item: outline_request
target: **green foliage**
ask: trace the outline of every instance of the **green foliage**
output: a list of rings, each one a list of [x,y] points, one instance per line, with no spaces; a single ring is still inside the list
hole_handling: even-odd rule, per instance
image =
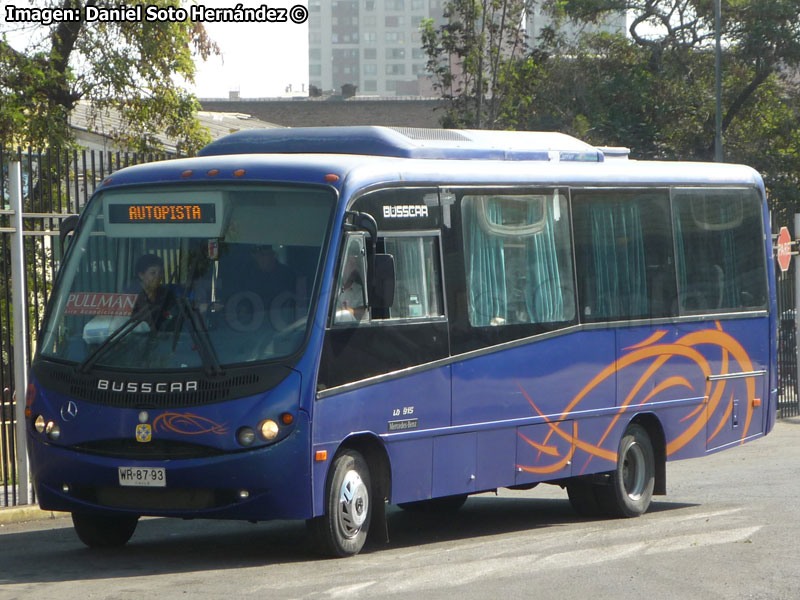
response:
[[[713,0],[546,0],[556,25],[544,30],[536,46],[521,53],[502,53],[498,62],[496,120],[483,126],[529,130],[559,130],[597,145],[619,145],[631,148],[633,157],[651,159],[713,160],[715,117]],[[722,118],[725,161],[750,164],[764,175],[774,210],[786,214],[800,210],[800,16],[796,0],[722,0],[723,77]],[[609,11],[631,11],[628,35],[593,34],[572,41],[561,35],[559,25],[575,20],[600,23]],[[474,124],[475,88],[451,86],[443,96],[450,102],[443,124],[458,127]],[[446,66],[440,52],[456,50],[455,57],[468,56],[475,41],[462,36],[456,45],[442,43],[446,27],[441,28],[437,56],[431,43],[425,45],[430,57],[438,57],[435,65]],[[449,11],[464,17],[464,2],[449,2]],[[444,69],[445,76],[458,71]]]
[[[500,117],[506,87],[504,82],[508,76],[505,70],[509,57],[518,56],[524,51],[524,33],[522,27],[526,0],[451,0],[445,6],[444,15],[448,22],[436,29],[432,20],[425,21],[422,26],[422,44],[428,56],[428,69],[434,76],[434,87],[447,102],[446,113],[441,123],[447,127],[502,128]]]
[[[95,116],[108,108],[117,110],[124,121],[121,130],[114,133],[118,140],[133,150],[144,151],[158,150],[161,146],[152,132],[164,132],[178,139],[180,152],[191,153],[209,141],[208,132],[200,127],[194,117],[199,106],[196,99],[176,82],[182,79],[192,82],[194,75],[193,51],[205,58],[217,50],[200,24],[189,22],[150,22],[118,21],[110,22],[62,21],[48,26],[31,23],[28,32],[31,42],[25,50],[17,50],[9,44],[7,33],[0,32],[0,142],[10,145],[62,146],[73,141],[67,118],[78,101],[88,101]],[[98,0],[42,0],[35,5],[79,10],[99,5]],[[152,0],[148,3],[162,7],[179,6],[179,0]],[[13,25],[6,23],[2,26],[7,30]]]
[[[714,2],[705,0],[561,0],[552,9],[565,17],[596,21],[602,17],[605,9],[632,11],[628,38],[610,42],[601,36],[585,37],[577,48],[549,48],[561,56],[559,69],[571,70],[564,63],[573,63],[571,77],[548,68],[555,91],[574,90],[578,80],[598,102],[580,102],[569,110],[585,117],[602,139],[590,137],[588,141],[630,145],[635,155],[648,158],[712,159],[715,115],[714,74]],[[800,15],[796,0],[722,0],[721,33],[723,44],[722,128],[725,160],[749,164],[763,173],[774,209],[780,212],[800,211],[800,129],[798,97],[800,90]],[[555,126],[569,125],[573,119],[563,118]]]

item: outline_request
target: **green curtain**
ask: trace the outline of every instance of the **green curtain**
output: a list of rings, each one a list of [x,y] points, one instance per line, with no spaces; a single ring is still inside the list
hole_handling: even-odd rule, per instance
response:
[[[547,219],[543,230],[526,238],[527,272],[528,281],[525,297],[527,310],[531,321],[537,323],[565,321],[565,310],[555,235],[553,201],[546,201]],[[528,212],[529,222],[533,222],[539,218],[535,203],[530,202]],[[556,197],[556,202],[560,202],[560,197]]]
[[[717,219],[710,222],[729,223],[736,218],[736,212],[742,210],[731,203],[728,198],[723,198],[718,195],[710,196],[689,195],[683,194],[681,198],[676,200],[675,229],[677,241],[677,254],[676,258],[680,289],[684,298],[700,299],[701,305],[689,305],[689,309],[705,309],[732,308],[739,306],[740,290],[740,280],[738,276],[736,233],[740,228],[729,227],[724,229],[697,234],[698,229],[691,211],[691,203],[714,202],[713,208],[706,213],[716,213]],[[686,255],[694,253],[700,259],[691,265],[687,264]],[[684,229],[689,229],[689,244],[684,238]],[[720,268],[723,275],[720,282],[717,278]]]
[[[737,266],[737,256],[735,238],[736,229],[729,227],[722,231],[722,241],[721,239],[723,262],[722,266],[724,273],[722,307],[729,308],[740,306],[739,270]],[[735,217],[734,212],[741,212],[741,207],[737,208],[734,204],[720,202],[719,206],[721,213],[721,222],[729,222]]]
[[[469,313],[470,323],[474,326],[490,326],[493,318],[508,319],[508,292],[507,288],[504,252],[504,241],[502,237],[488,234],[481,228],[478,213],[482,208],[482,202],[477,198],[473,198],[469,210],[469,226],[467,227],[469,255],[467,282],[469,301]],[[496,199],[487,199],[486,204],[487,217],[491,222],[502,223],[502,208]]]
[[[649,310],[644,243],[639,206],[634,202],[626,201],[594,202],[588,207],[590,216],[592,264],[594,275],[593,304],[595,312],[591,316],[595,319],[609,319],[619,317],[641,316],[649,314]]]
[[[386,252],[394,257],[396,273],[396,285],[394,302],[390,309],[390,317],[396,318],[425,316],[430,314],[426,284],[422,250],[422,239],[416,238],[386,238],[385,244]],[[412,297],[416,297],[416,302],[412,301]]]

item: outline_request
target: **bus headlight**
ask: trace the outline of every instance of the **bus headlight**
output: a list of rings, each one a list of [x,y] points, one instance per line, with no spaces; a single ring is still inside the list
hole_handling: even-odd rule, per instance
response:
[[[249,446],[253,444],[255,440],[255,432],[252,428],[248,427],[242,427],[236,432],[236,437],[239,444],[243,446]]]
[[[47,423],[45,430],[48,437],[53,440],[58,440],[60,436],[60,428],[58,424],[53,421]]]
[[[45,431],[46,425],[44,417],[42,415],[38,415],[34,421],[34,427],[37,432],[41,434]]]
[[[260,424],[259,428],[261,435],[265,440],[270,441],[276,438],[279,432],[279,428],[276,422],[269,419],[264,421]]]

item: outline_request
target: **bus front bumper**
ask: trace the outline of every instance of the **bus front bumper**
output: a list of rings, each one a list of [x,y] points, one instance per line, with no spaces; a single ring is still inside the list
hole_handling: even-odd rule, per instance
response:
[[[310,463],[308,445],[308,421],[303,420],[289,437],[271,446],[199,459],[173,460],[137,460],[84,453],[46,443],[29,435],[29,449],[34,483],[40,507],[45,510],[96,513],[121,513],[154,516],[256,520],[285,519],[304,519],[312,516]],[[140,480],[123,480],[121,473],[125,471],[155,476]]]

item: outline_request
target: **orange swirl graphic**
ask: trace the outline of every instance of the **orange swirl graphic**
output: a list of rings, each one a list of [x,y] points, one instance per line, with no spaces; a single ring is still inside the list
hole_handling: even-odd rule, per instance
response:
[[[553,418],[547,417],[518,382],[519,389],[536,414],[542,417],[549,430],[542,441],[536,441],[519,434],[522,440],[538,451],[537,462],[543,454],[557,459],[552,464],[532,466],[516,465],[523,470],[538,473],[556,472],[567,465],[575,450],[582,450],[590,456],[579,472],[584,473],[593,457],[616,463],[616,452],[602,447],[624,414],[633,406],[644,406],[653,401],[666,390],[681,387],[694,391],[694,387],[686,377],[679,375],[668,376],[643,394],[648,382],[674,357],[686,359],[699,370],[704,380],[703,401],[680,420],[684,425],[684,429],[667,441],[666,452],[668,456],[683,448],[708,428],[715,427],[706,440],[711,441],[721,432],[731,416],[734,400],[733,391],[727,404],[723,405],[722,400],[728,382],[724,379],[712,381],[711,376],[730,374],[731,363],[735,363],[739,372],[754,372],[751,359],[740,343],[724,331],[720,323],[716,321],[715,328],[690,333],[671,343],[659,343],[667,332],[660,329],[639,343],[625,348],[625,354],[601,370],[568,404],[561,414]],[[582,401],[602,383],[626,368],[652,360],[619,405],[609,424],[596,442],[579,438],[576,423],[571,433],[562,428]],[[744,378],[747,406],[745,420],[740,439],[742,444],[747,437],[752,423],[756,392],[755,376]],[[554,456],[550,442],[554,434],[570,444],[571,450],[566,457]],[[712,355],[715,347],[719,352],[719,373],[713,373],[710,360],[706,357]]]
[[[221,435],[228,433],[227,424],[219,424],[211,420],[201,416],[189,413],[181,413],[167,412],[158,416],[153,422],[153,427],[154,431],[164,430],[183,435],[198,435],[210,433]]]

